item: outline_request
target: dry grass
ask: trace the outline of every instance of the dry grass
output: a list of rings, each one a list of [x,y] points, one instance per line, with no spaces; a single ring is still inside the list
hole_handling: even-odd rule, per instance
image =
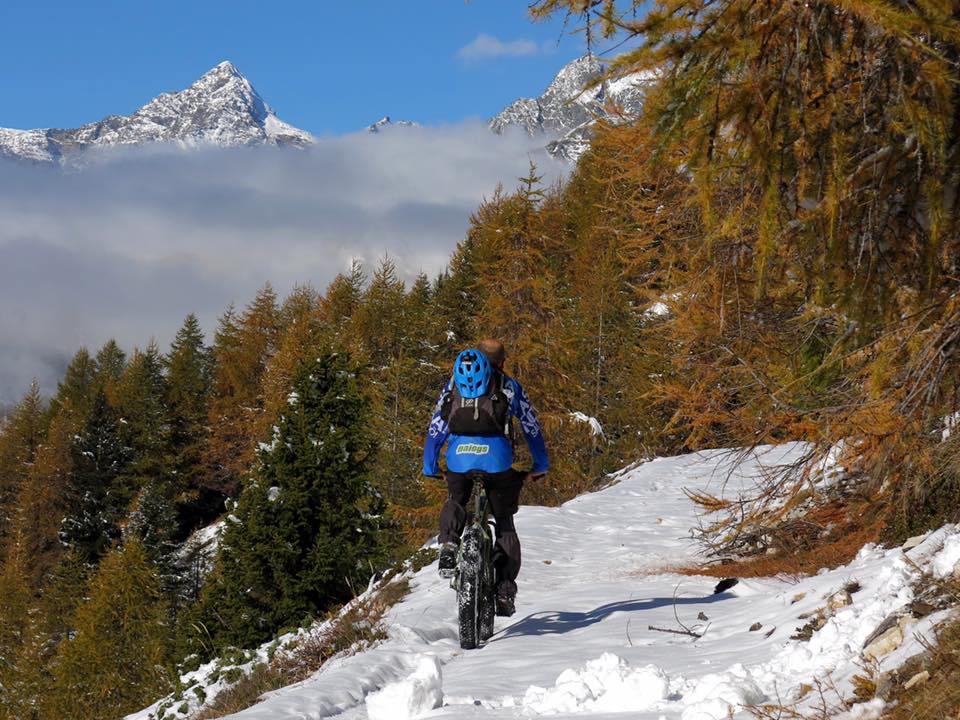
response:
[[[255,704],[261,696],[272,690],[278,689],[289,683],[274,665],[261,664],[256,666],[244,679],[219,694],[214,701],[193,718],[193,720],[210,720],[238,712]]]
[[[849,528],[834,532],[814,547],[790,553],[777,553],[728,562],[704,564],[699,566],[672,568],[671,571],[686,575],[703,575],[717,577],[769,577],[783,575],[796,577],[814,574],[822,568],[832,569],[850,563],[866,543],[876,541],[882,528],[880,522],[867,527]]]
[[[409,581],[405,579],[396,580],[388,576],[377,591],[369,598],[352,606],[345,612],[331,613],[328,624],[310,633],[292,649],[278,652],[270,663],[255,666],[252,672],[228,689],[220,693],[215,700],[203,709],[193,720],[214,720],[243,710],[257,703],[264,694],[304,679],[315,672],[334,656],[361,651],[386,638],[382,620],[387,611],[409,592]]]
[[[929,669],[930,679],[909,690],[900,688],[895,699],[898,703],[884,715],[884,720],[960,720],[960,618],[956,618],[938,632],[938,643],[932,648],[933,658]]]

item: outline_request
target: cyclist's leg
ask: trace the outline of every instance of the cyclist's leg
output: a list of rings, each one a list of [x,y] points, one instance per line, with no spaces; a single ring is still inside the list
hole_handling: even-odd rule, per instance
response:
[[[497,570],[498,585],[503,585],[515,595],[516,589],[516,581],[521,565],[521,549],[514,522],[514,516],[518,509],[519,497],[523,482],[523,474],[512,470],[492,475],[485,482],[493,516],[496,521],[496,545],[494,563]]]
[[[465,507],[471,495],[473,487],[473,480],[467,475],[457,473],[447,472],[448,498],[441,511],[440,518],[440,525],[439,542],[458,544],[466,522],[467,513]]]

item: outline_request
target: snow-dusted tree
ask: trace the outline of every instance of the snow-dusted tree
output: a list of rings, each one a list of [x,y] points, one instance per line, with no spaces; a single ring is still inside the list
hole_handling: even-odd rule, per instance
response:
[[[369,406],[361,391],[355,367],[344,354],[327,354],[303,364],[298,370],[288,404],[278,419],[272,441],[261,449],[257,468],[224,532],[216,569],[201,599],[200,623],[219,644],[249,646],[266,639],[282,627],[294,625],[350,597],[365,578],[380,552],[376,534],[380,502],[369,481],[374,446],[369,426]]]
[[[73,450],[73,474],[64,492],[65,516],[60,527],[60,539],[63,544],[74,551],[77,557],[87,563],[95,563],[107,549],[112,539],[117,537],[116,521],[120,512],[126,508],[117,508],[117,480],[126,469],[129,459],[129,452],[122,442],[118,417],[107,401],[106,395],[101,391],[95,396],[91,410],[83,429],[75,438]]]

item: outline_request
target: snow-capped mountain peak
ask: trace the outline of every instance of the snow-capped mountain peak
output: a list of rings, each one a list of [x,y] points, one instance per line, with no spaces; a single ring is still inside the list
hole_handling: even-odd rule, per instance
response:
[[[6,155],[35,161],[62,164],[74,162],[88,149],[124,145],[137,145],[154,142],[169,142],[192,146],[207,144],[226,147],[244,146],[260,144],[302,146],[315,142],[313,136],[282,121],[233,63],[224,60],[184,90],[162,93],[129,116],[113,115],[75,129],[0,130],[0,157]]]
[[[522,98],[515,101],[491,119],[488,124],[494,132],[501,133],[510,127],[519,127],[532,136],[543,135],[552,139],[546,148],[552,155],[575,161],[588,147],[596,118],[608,116],[607,107],[610,101],[622,110],[626,118],[640,113],[645,86],[652,80],[650,76],[637,74],[611,81],[601,80],[606,68],[594,55],[586,55],[567,64],[554,78],[539,98]]]

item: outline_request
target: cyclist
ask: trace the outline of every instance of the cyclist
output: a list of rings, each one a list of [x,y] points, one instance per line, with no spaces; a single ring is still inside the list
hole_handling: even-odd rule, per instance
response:
[[[466,522],[466,506],[473,489],[472,475],[479,474],[484,483],[496,524],[496,544],[494,562],[497,572],[496,611],[499,616],[511,616],[514,612],[521,552],[513,518],[517,511],[520,491],[526,478],[539,479],[549,470],[549,462],[541,428],[531,401],[520,384],[503,371],[505,352],[501,342],[489,339],[481,342],[478,349],[466,349],[457,356],[451,378],[440,395],[428,431],[424,450],[423,473],[428,476],[445,478],[449,495],[440,515],[440,575],[451,578],[456,565],[457,546]],[[518,419],[533,458],[533,467],[529,473],[514,470],[512,418]],[[445,443],[447,472],[442,474],[439,465],[439,455]]]

